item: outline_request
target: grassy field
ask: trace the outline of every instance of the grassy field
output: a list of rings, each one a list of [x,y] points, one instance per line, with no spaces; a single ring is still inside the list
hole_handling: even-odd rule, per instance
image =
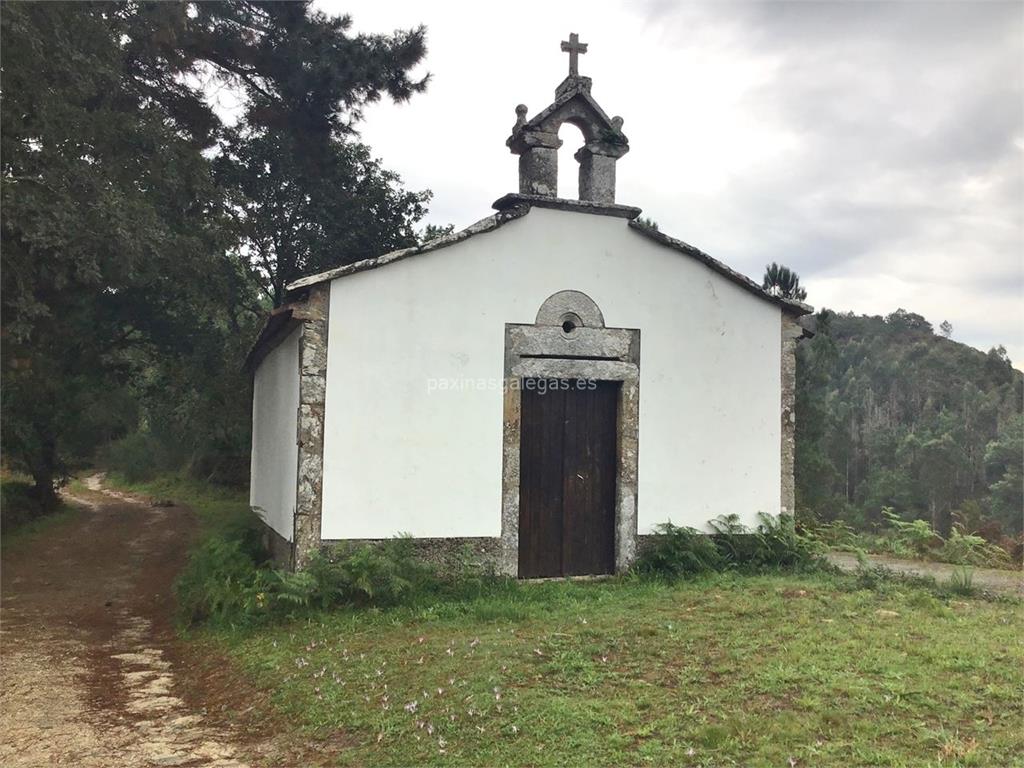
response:
[[[975,600],[941,600],[911,587],[880,592],[855,589],[854,577],[718,576],[672,586],[628,580],[593,583],[511,584],[474,600],[371,612],[341,612],[275,628],[218,632],[214,637],[260,685],[274,688],[274,704],[313,736],[350,742],[342,764],[525,765],[953,765],[1006,766],[1023,764],[1021,615],[1016,605]]]
[[[195,640],[218,646],[260,687],[272,692],[272,704],[310,737],[344,745],[340,765],[430,765],[915,766],[1023,766],[1024,620],[1019,603],[937,596],[923,587],[883,579],[867,588],[855,575],[714,575],[672,585],[630,577],[588,582],[483,582],[477,595],[458,600],[424,598],[410,607],[337,611],[276,626],[206,629]],[[132,490],[193,505],[211,531],[245,507],[242,494],[178,480],[163,480]]]

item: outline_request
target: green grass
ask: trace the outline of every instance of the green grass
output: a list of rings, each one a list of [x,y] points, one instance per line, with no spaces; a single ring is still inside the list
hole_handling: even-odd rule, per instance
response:
[[[1024,747],[1021,719],[1022,650],[1020,605],[1006,602],[940,600],[923,590],[897,584],[881,592],[856,589],[854,576],[739,576],[727,574],[671,585],[626,578],[597,583],[497,584],[475,598],[378,611],[345,611],[273,628],[208,633],[260,685],[273,689],[272,703],[314,738],[342,738],[353,746],[341,756],[342,764],[405,765],[789,765],[896,765],[1020,765]]]
[[[1024,766],[1024,733],[1020,727],[1024,656],[1021,603],[1009,600],[964,599],[925,581],[828,574],[745,576],[727,573],[671,584],[629,577],[593,582],[483,581],[451,598],[421,596],[411,605],[386,609],[341,610],[279,625],[201,630],[192,636],[200,648],[214,643],[258,686],[269,691],[272,706],[311,738],[349,745],[337,757],[341,765],[404,765],[939,766]],[[177,478],[120,487],[193,506],[211,533],[229,528],[245,509],[245,494]]]
[[[0,546],[6,551],[36,537],[53,527],[73,519],[77,510],[71,505],[63,502],[58,504],[56,508],[44,511],[30,494],[31,482],[28,477],[5,471],[0,476],[0,515],[2,515],[2,540]]]
[[[116,473],[108,473],[104,482],[108,487],[160,500],[167,500],[190,507],[197,514],[205,533],[215,534],[231,531],[249,518],[248,490],[215,485],[181,475],[165,475],[148,482],[130,482]]]

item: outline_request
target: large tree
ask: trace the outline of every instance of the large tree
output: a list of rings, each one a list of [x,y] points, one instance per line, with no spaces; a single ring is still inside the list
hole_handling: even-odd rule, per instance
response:
[[[228,87],[237,95],[254,136],[279,134],[313,154],[328,151],[351,133],[364,105],[385,95],[401,100],[424,88],[426,79],[412,79],[408,72],[425,54],[422,28],[385,36],[351,36],[349,20],[312,12],[307,2],[239,2],[195,3],[5,3],[2,19],[2,146],[2,227],[3,439],[6,458],[31,473],[43,501],[52,501],[55,485],[70,462],[137,418],[140,396],[160,390],[153,381],[173,385],[162,403],[180,423],[199,425],[209,393],[246,386],[237,373],[240,344],[228,344],[249,331],[259,302],[253,298],[249,266],[230,257],[242,253],[232,223],[238,186],[225,187],[212,171],[211,160],[224,140],[224,127],[209,102],[211,92]],[[212,375],[235,376],[227,382],[205,384]],[[395,184],[378,168],[376,180]]]
[[[285,285],[299,277],[416,244],[413,224],[424,215],[429,193],[404,191],[396,174],[384,168],[365,145],[349,138],[331,139],[312,150],[292,131],[275,131],[249,124],[230,132],[215,164],[217,179],[229,191],[229,208],[238,257],[261,294],[259,298],[278,306],[285,300]]]

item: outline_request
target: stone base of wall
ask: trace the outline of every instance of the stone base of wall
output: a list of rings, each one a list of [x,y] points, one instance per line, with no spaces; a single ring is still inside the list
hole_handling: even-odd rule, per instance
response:
[[[487,571],[498,571],[500,556],[500,537],[458,537],[456,538],[415,538],[411,540],[415,556],[430,564],[443,573],[466,567],[477,568]],[[356,540],[324,540],[321,544],[321,550],[330,557],[335,556],[343,556],[361,546],[379,544],[387,540],[379,539],[358,539]]]

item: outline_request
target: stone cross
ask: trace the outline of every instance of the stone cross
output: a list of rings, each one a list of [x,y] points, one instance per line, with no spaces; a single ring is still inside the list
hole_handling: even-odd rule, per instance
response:
[[[571,33],[569,37],[569,41],[561,41],[561,51],[569,53],[570,57],[569,62],[569,75],[572,77],[578,76],[578,55],[586,53],[588,45],[585,43],[580,43],[579,38],[577,33]]]

